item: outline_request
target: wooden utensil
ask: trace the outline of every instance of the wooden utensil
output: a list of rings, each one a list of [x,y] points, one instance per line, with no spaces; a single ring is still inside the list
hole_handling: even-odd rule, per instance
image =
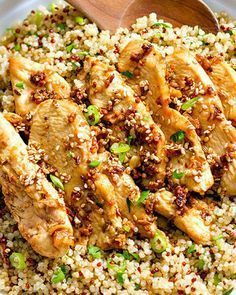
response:
[[[119,27],[129,27],[139,17],[150,14],[152,12],[156,12],[159,19],[163,19],[171,23],[175,26],[188,25],[193,26],[197,25],[207,32],[217,33],[219,30],[219,24],[214,14],[208,6],[201,0],[114,0],[68,0],[66,1],[79,10],[91,20],[95,22],[100,29],[110,30],[113,34]]]

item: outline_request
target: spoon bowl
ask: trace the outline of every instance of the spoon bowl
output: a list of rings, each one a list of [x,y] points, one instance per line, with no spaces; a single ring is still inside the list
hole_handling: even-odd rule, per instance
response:
[[[97,0],[67,0],[70,4],[86,15],[90,19],[96,23],[100,29],[110,30],[113,34],[119,27],[129,27],[138,18],[151,13],[152,12],[156,12],[159,18],[171,23],[175,28],[183,25],[195,26],[197,25],[207,32],[217,33],[219,30],[219,25],[216,17],[209,7],[201,0],[190,0],[186,1],[180,0],[120,0],[113,1]]]

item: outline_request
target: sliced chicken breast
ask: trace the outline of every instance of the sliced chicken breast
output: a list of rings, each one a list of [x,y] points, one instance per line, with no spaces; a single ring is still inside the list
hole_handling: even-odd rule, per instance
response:
[[[11,80],[14,95],[15,103],[15,107],[16,113],[22,116],[32,115],[39,104],[43,101],[52,98],[58,99],[65,98],[69,98],[70,94],[70,87],[68,83],[60,75],[53,71],[46,68],[46,66],[32,61],[23,57],[17,55],[11,57],[9,61],[10,78]]]
[[[5,119],[2,113],[0,113],[0,181],[5,202],[17,223],[20,231],[22,235],[29,243],[36,252],[44,256],[51,258],[62,257],[73,243],[73,233],[71,224],[67,215],[65,205],[63,199],[59,196],[57,192],[49,182],[41,171],[40,167],[29,160],[29,156],[26,145],[10,123]]]
[[[133,135],[134,139],[131,148],[130,155],[138,157],[137,166],[133,168],[142,180],[141,186],[150,189],[154,191],[163,184],[163,180],[165,175],[166,162],[165,145],[165,138],[163,133],[159,127],[152,119],[149,112],[131,88],[125,84],[123,77],[112,67],[105,63],[93,58],[87,58],[85,66],[86,85],[89,96],[89,102],[99,108],[104,115],[102,121],[106,124],[110,125],[109,127],[112,131],[114,142],[110,141],[110,146],[115,142],[127,142],[130,135]]]
[[[236,73],[234,69],[226,62],[221,59],[223,58],[217,57],[207,57],[209,58],[197,55],[197,59],[208,75],[216,88],[218,96],[221,100],[225,117],[232,122],[233,125],[236,126]]]
[[[204,216],[207,211],[209,214],[209,210],[205,202],[191,198],[191,206],[187,207],[182,211],[178,210],[175,201],[175,197],[172,193],[167,191],[163,189],[156,193],[151,196],[148,200],[146,204],[147,207],[150,207],[150,203],[153,210],[173,221],[177,228],[178,228],[184,232],[192,239],[197,243],[205,245],[210,244],[212,238],[210,226],[207,223],[203,216]]]
[[[198,93],[198,98],[199,98],[192,108],[192,112],[187,114],[187,116],[191,116],[195,125],[199,129],[198,131],[201,137],[201,142],[210,164],[212,168],[218,164],[216,180],[220,173],[221,184],[218,192],[222,195],[236,195],[236,169],[235,171],[236,163],[236,129],[232,126],[231,122],[226,119],[221,101],[218,96],[214,85],[204,70],[197,61],[192,54],[185,49],[180,48],[176,50],[173,54],[167,57],[167,61],[171,72],[170,82],[181,90],[184,97],[189,97],[189,89],[195,93]]]
[[[122,51],[119,59],[118,68],[120,72],[131,72],[132,78],[127,79],[127,82],[134,86],[134,89],[139,97],[143,98],[151,111],[154,121],[160,125],[168,144],[169,163],[167,164],[169,169],[169,181],[184,185],[190,190],[203,194],[213,185],[213,178],[207,161],[201,146],[199,138],[194,127],[188,119],[175,110],[169,107],[170,97],[169,87],[165,79],[166,71],[166,65],[163,58],[153,45],[142,40],[135,40],[128,43]],[[173,143],[172,136],[181,131],[184,135],[184,139],[177,143]],[[176,171],[183,176],[179,179],[174,177]]]
[[[128,236],[132,236],[135,231],[135,227],[138,227],[140,233],[144,236],[149,237],[153,237],[157,229],[154,219],[146,214],[144,208],[135,207],[129,210],[127,206],[127,197],[131,202],[135,201],[140,197],[140,193],[130,176],[126,175],[122,166],[116,161],[114,161],[109,153],[97,154],[97,147],[96,140],[90,131],[90,127],[86,121],[81,109],[78,105],[70,101],[65,100],[55,101],[49,100],[40,104],[33,118],[29,143],[32,146],[37,146],[45,151],[46,157],[46,162],[55,169],[61,179],[64,177],[65,181],[64,185],[66,202],[75,213],[77,223],[75,233],[80,243],[86,243],[95,244],[103,249],[119,248],[123,247]],[[91,167],[91,163],[96,160],[100,164],[96,167]]]

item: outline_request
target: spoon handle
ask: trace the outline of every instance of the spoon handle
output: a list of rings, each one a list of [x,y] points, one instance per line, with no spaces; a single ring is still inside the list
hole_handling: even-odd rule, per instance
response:
[[[113,1],[105,0],[67,0],[67,2],[80,11],[91,20],[97,24],[100,29],[108,29],[114,33],[119,25],[122,16],[124,11],[131,1],[129,0],[117,0]]]

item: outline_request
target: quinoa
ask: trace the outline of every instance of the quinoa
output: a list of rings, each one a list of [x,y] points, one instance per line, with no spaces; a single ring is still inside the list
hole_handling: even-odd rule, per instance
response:
[[[196,245],[184,234],[173,226],[170,228],[168,221],[161,217],[157,216],[158,226],[167,232],[170,243],[168,249],[161,254],[155,254],[148,240],[129,239],[125,246],[131,258],[126,260],[126,268],[123,275],[123,281],[120,282],[114,269],[108,267],[108,260],[118,264],[124,260],[124,253],[115,251],[102,252],[101,258],[93,258],[88,252],[87,247],[78,245],[69,250],[68,254],[59,259],[51,260],[35,253],[21,236],[14,221],[0,196],[0,290],[9,294],[131,294],[221,294],[233,288],[236,290],[236,252],[235,243],[236,233],[235,222],[236,210],[235,199],[226,197],[221,200],[209,198],[209,202],[215,202],[215,207],[211,216],[207,216],[208,223],[212,224],[212,230],[216,237],[221,237],[218,241],[208,246]],[[77,78],[77,73],[83,65],[83,59],[86,54],[95,55],[101,60],[108,60],[110,64],[116,64],[120,52],[131,39],[144,39],[152,42],[163,55],[171,54],[176,46],[184,45],[196,54],[205,55],[222,55],[232,66],[236,71],[236,21],[231,21],[225,13],[217,15],[221,30],[217,35],[205,32],[198,27],[183,26],[178,28],[159,26],[153,26],[157,21],[157,15],[153,13],[137,20],[130,30],[120,28],[113,36],[107,31],[99,31],[96,25],[85,19],[83,25],[77,24],[74,19],[78,14],[75,9],[60,3],[51,10],[41,7],[40,12],[41,18],[36,25],[34,19],[37,12],[33,11],[23,22],[8,30],[0,42],[0,110],[14,112],[14,101],[8,73],[8,58],[11,53],[18,53],[32,60],[45,64],[48,69],[55,70],[71,84],[75,100],[80,102],[87,97],[82,89],[84,85]],[[27,267],[24,271],[15,270],[9,263],[9,255],[13,252],[19,252],[25,255]],[[52,283],[52,276],[58,268],[63,266],[66,270],[66,277],[62,282]],[[30,79],[35,83],[43,86],[45,77],[41,73],[37,73]],[[184,205],[184,196],[181,195],[180,208]],[[148,85],[142,85],[144,90],[148,92]],[[73,120],[75,113],[67,121]],[[107,84],[112,82],[111,76]],[[140,59],[138,55],[133,59]],[[146,53],[150,48],[145,48]]]

